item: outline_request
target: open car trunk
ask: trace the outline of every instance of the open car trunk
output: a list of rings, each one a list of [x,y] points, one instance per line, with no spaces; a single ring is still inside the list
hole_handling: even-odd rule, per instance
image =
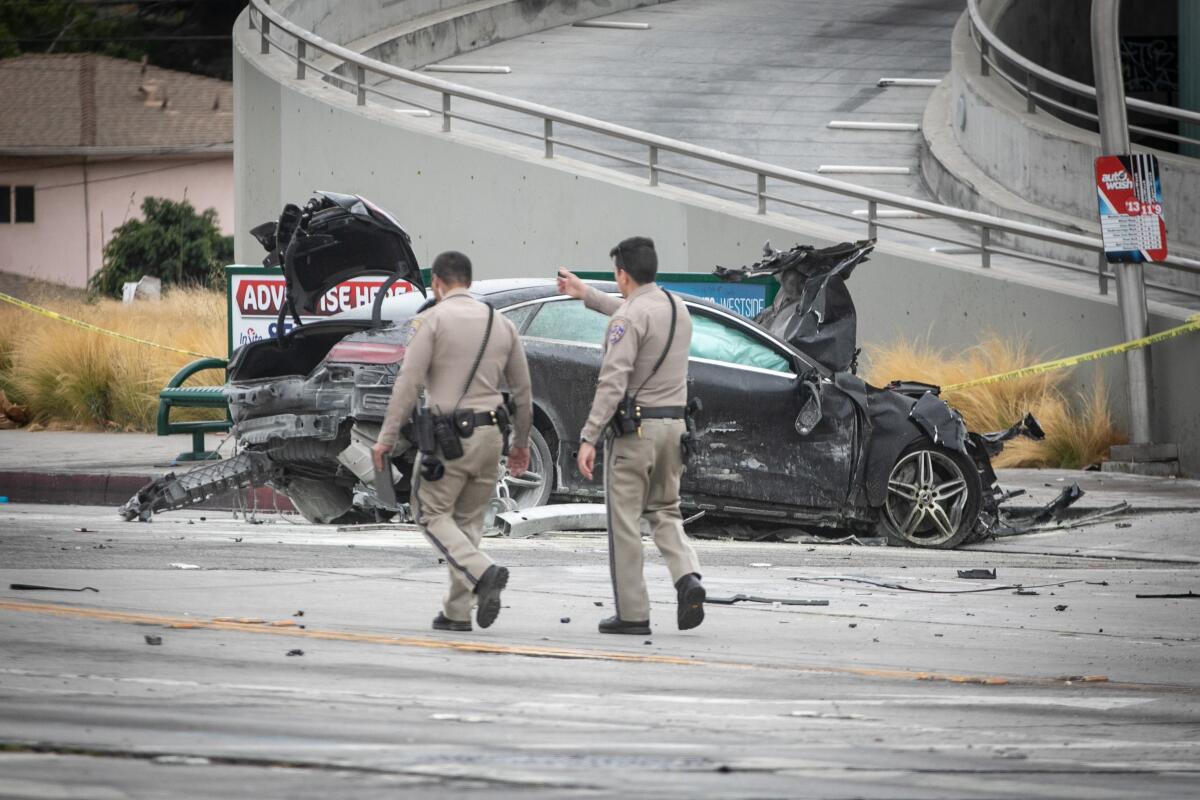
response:
[[[228,381],[234,384],[293,376],[307,376],[318,366],[332,348],[347,335],[373,327],[370,320],[339,320],[311,323],[294,329],[282,339],[266,339],[248,343],[237,350],[228,367]]]

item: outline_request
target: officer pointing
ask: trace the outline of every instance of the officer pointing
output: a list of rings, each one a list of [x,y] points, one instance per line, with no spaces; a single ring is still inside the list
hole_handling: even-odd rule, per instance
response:
[[[413,479],[413,507],[419,525],[449,566],[449,586],[441,611],[431,624],[435,630],[470,631],[472,602],[478,605],[476,620],[483,629],[493,624],[500,610],[500,596],[510,573],[479,550],[485,509],[495,490],[508,424],[508,410],[504,407],[501,386],[506,381],[515,406],[508,467],[513,476],[525,473],[529,463],[528,439],[532,416],[530,376],[523,348],[514,324],[469,294],[473,274],[469,258],[453,250],[439,255],[432,265],[432,290],[438,303],[410,321],[414,331],[393,390],[373,456],[376,470],[385,471],[402,426],[418,411],[414,422],[415,438],[422,450]],[[426,409],[417,408],[418,391],[424,387]],[[422,436],[421,425],[430,425],[428,437]],[[437,444],[422,442],[427,437]]]
[[[683,302],[656,285],[657,257],[652,239],[636,236],[622,241],[610,252],[622,301],[599,291],[566,270],[559,270],[558,291],[584,301],[585,306],[610,316],[596,392],[586,424],[582,431],[577,467],[588,481],[593,478],[597,442],[605,436],[604,472],[611,573],[617,614],[599,623],[600,633],[649,635],[649,601],[645,585],[639,521],[643,514],[651,524],[655,543],[667,563],[678,594],[677,624],[681,631],[699,626],[703,620],[705,591],[701,583],[697,556],[683,529],[680,507],[680,482],[683,471],[681,440],[685,432],[688,360],[692,330],[691,318]]]

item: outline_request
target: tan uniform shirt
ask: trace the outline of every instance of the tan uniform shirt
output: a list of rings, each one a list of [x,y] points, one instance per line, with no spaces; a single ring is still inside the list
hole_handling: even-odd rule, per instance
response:
[[[435,414],[449,414],[456,410],[492,411],[502,403],[501,386],[506,381],[516,406],[512,446],[526,448],[532,419],[531,382],[524,350],[515,326],[500,313],[494,313],[490,338],[476,373],[465,395],[463,390],[480,349],[487,325],[489,307],[471,297],[467,289],[455,289],[446,293],[441,302],[411,320],[414,330],[390,399],[379,441],[388,445],[395,445],[401,427],[413,416],[419,388],[424,386],[427,398]]]
[[[690,316],[683,302],[673,295],[670,299],[654,282],[637,287],[624,301],[589,286],[583,301],[587,307],[611,316],[604,345],[605,349],[596,392],[589,416],[581,434],[581,440],[595,444],[626,392],[636,393],[639,404],[644,407],[685,406],[687,402],[687,376],[692,327]],[[650,374],[666,346],[671,325],[671,301],[677,308],[676,328],[669,352],[656,373]]]

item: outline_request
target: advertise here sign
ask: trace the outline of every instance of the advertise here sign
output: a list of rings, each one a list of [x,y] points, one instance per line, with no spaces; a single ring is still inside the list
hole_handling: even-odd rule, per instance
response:
[[[1103,156],[1096,159],[1095,166],[1101,229],[1106,258],[1110,262],[1157,262],[1167,259],[1166,227],[1163,215],[1161,182],[1157,157],[1146,154],[1120,156]]]
[[[258,274],[237,273],[229,275],[229,313],[231,348],[235,349],[246,343],[276,336],[279,312],[285,301],[285,281],[282,274],[265,274],[267,270],[255,270]],[[367,276],[347,281],[331,289],[321,297],[314,314],[301,316],[302,323],[311,323],[357,307],[371,305],[386,278],[382,276]],[[413,285],[405,281],[399,281],[387,290],[390,297],[414,292]],[[294,322],[289,314],[284,318],[284,334],[292,329]]]

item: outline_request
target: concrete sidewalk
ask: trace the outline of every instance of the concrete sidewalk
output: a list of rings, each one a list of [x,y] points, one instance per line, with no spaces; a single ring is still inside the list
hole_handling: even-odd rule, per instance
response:
[[[146,483],[171,472],[182,473],[194,468],[200,462],[177,462],[177,456],[190,449],[191,435],[161,437],[153,434],[64,431],[15,431],[0,431],[0,495],[8,498],[10,502],[79,505],[121,505]],[[268,489],[257,490],[257,505],[293,510],[287,498]],[[233,492],[215,496],[197,507],[203,508],[232,508],[240,505]],[[208,435],[207,446],[226,455],[233,454],[233,443],[223,436]],[[256,501],[247,493],[240,504],[251,505]]]

